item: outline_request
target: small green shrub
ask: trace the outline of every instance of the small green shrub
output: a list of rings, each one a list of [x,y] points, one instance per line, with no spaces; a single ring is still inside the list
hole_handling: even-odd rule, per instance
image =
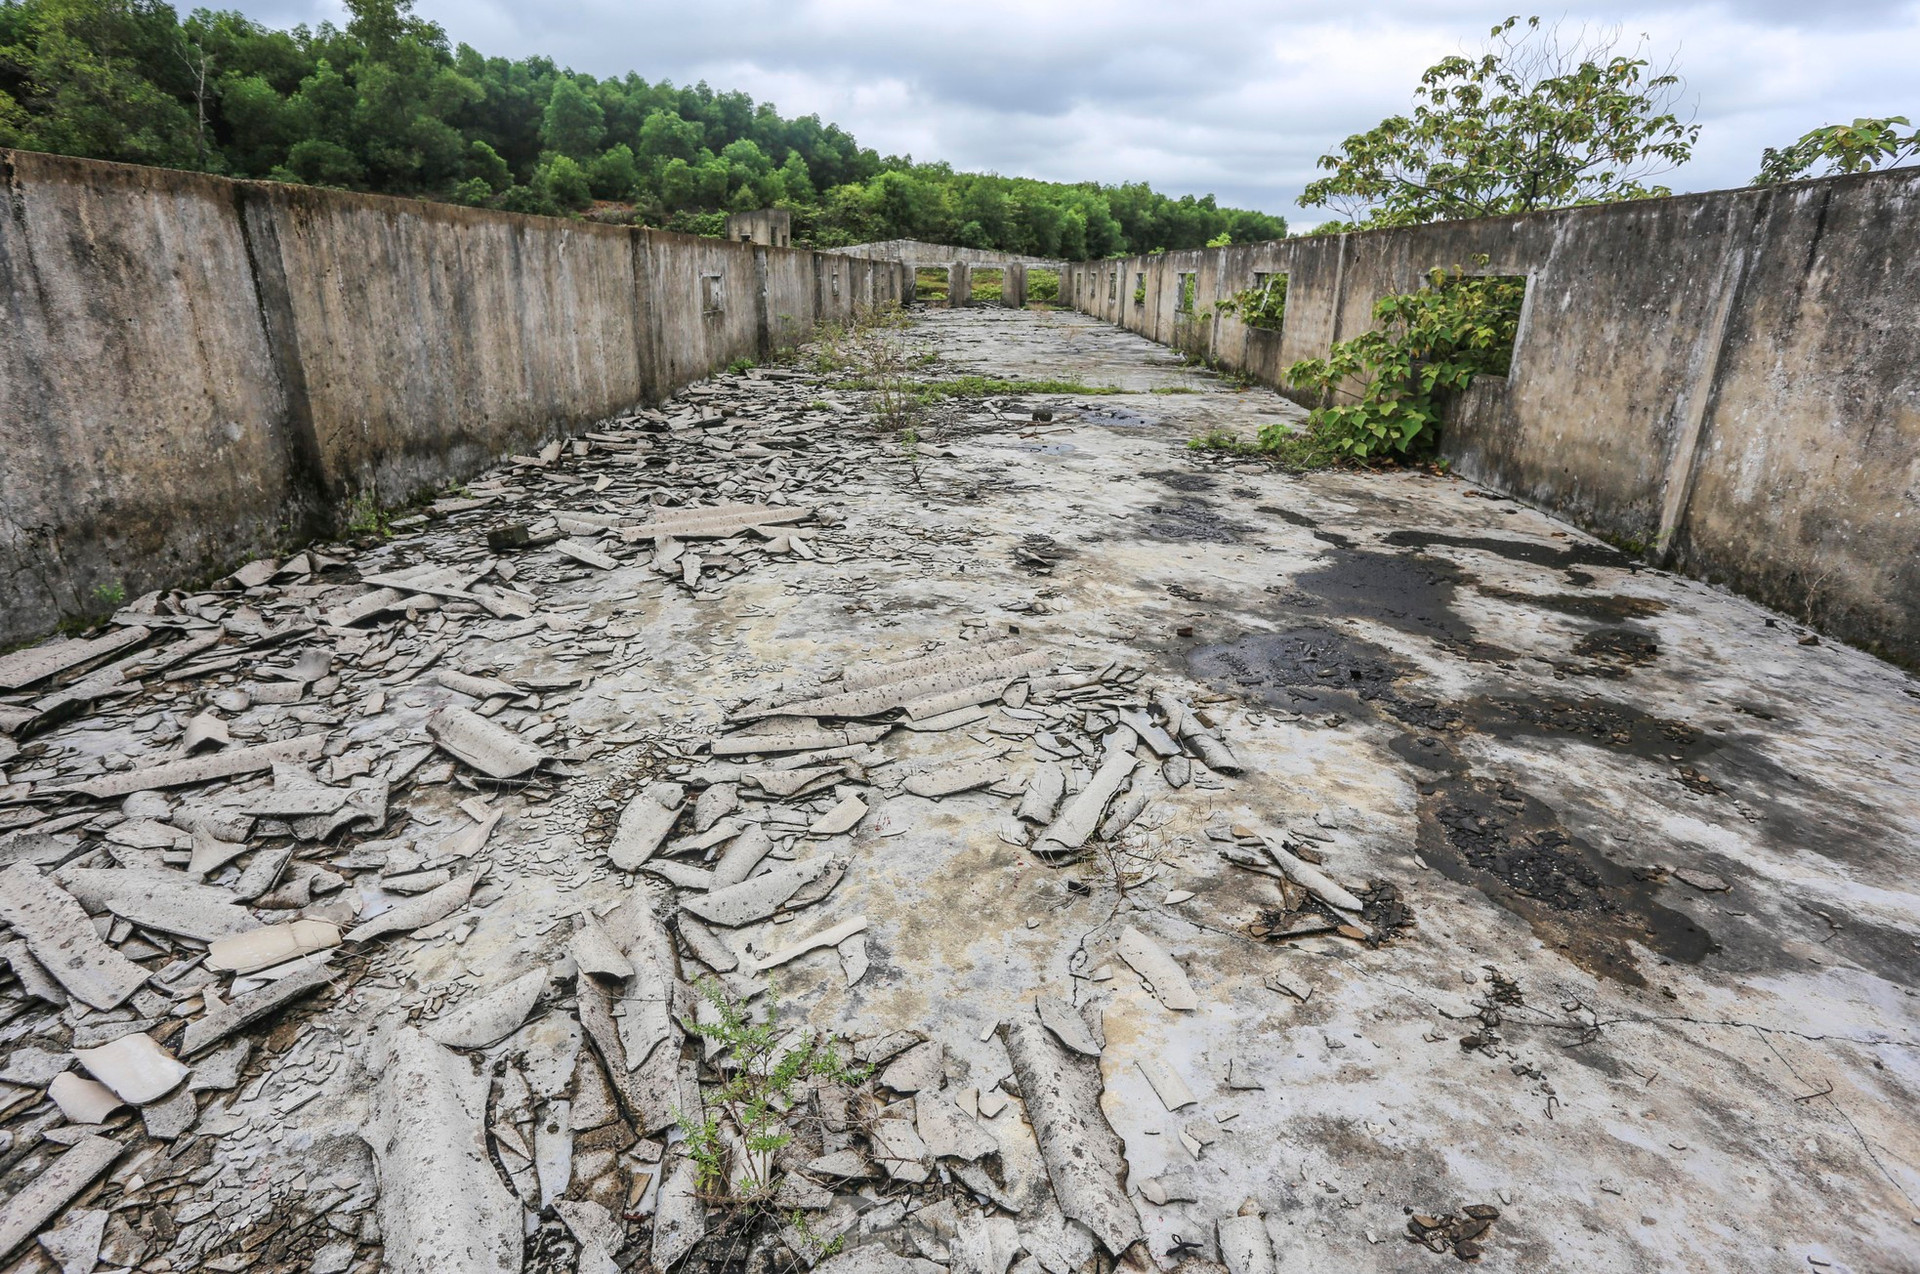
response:
[[[109,584],[100,585],[94,591],[94,600],[101,609],[112,610],[121,606],[126,600],[126,590],[123,582],[115,581]]]
[[[1317,408],[1311,413],[1309,432],[1340,455],[1364,460],[1390,453],[1405,455],[1432,449],[1447,403],[1468,387],[1477,374],[1504,375],[1508,372],[1525,289],[1524,278],[1470,277],[1457,267],[1430,271],[1427,286],[1411,294],[1383,296],[1374,306],[1375,329],[1334,345],[1327,358],[1304,360],[1287,369],[1289,383],[1330,396],[1356,380],[1362,385],[1358,402]]]
[[[1246,326],[1278,331],[1283,325],[1287,292],[1287,275],[1272,275],[1261,286],[1248,288],[1219,303],[1218,310],[1222,313],[1236,313]]]

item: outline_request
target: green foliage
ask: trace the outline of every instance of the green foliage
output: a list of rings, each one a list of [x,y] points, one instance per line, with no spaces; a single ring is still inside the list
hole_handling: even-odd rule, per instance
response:
[[[101,585],[94,590],[93,600],[100,609],[111,611],[121,606],[126,601],[126,590],[122,582],[116,581]]]
[[[159,0],[8,0],[0,5],[0,145],[553,214],[586,207],[567,160],[585,175],[588,196],[631,204],[631,215],[651,225],[686,229],[688,217],[713,234],[724,211],[779,206],[793,213],[796,243],[827,247],[906,236],[1070,259],[1280,237],[1286,222],[1263,213],[1218,207],[1211,196],[1170,198],[1143,184],[1066,184],[952,171],[947,165],[879,154],[815,115],[789,119],[742,93],[627,76],[603,79],[564,70],[545,57],[488,58],[413,14],[411,0],[351,0],[347,24],[275,30],[236,12],[197,10],[184,19]]]
[[[777,988],[769,987],[766,1022],[756,1024],[743,1006],[731,999],[713,978],[703,978],[695,987],[712,1008],[716,1020],[688,1022],[689,1029],[717,1048],[726,1077],[718,1087],[705,1093],[708,1112],[701,1124],[689,1128],[683,1118],[687,1153],[696,1166],[702,1193],[741,1204],[763,1202],[774,1190],[773,1158],[793,1138],[786,1121],[802,1084],[816,1082],[856,1085],[864,1081],[870,1069],[852,1066],[841,1058],[837,1041],[810,1034],[792,1036],[778,1029]],[[744,1162],[730,1165],[725,1124],[731,1124],[744,1150]]]
[[[1278,331],[1283,326],[1288,282],[1286,274],[1269,275],[1262,285],[1242,290],[1226,300],[1219,302],[1217,308],[1222,313],[1235,313],[1246,326]]]
[[[756,366],[755,360],[742,356],[729,363],[725,369],[728,373],[736,375],[742,374]]]
[[[1300,361],[1288,369],[1287,378],[1296,387],[1318,390],[1329,397],[1360,381],[1358,401],[1318,408],[1309,417],[1310,442],[1339,456],[1362,460],[1426,450],[1432,446],[1448,400],[1466,389],[1477,374],[1506,375],[1518,327],[1526,281],[1516,278],[1466,276],[1459,267],[1430,272],[1427,286],[1411,294],[1385,296],[1374,305],[1374,329],[1334,345],[1327,358]],[[1294,445],[1295,433],[1281,425],[1269,425],[1261,434],[1262,446]]]
[[[1147,290],[1144,281],[1136,285],[1132,295],[1132,299],[1135,304],[1144,304],[1146,300]]]
[[[1034,268],[1029,270],[1027,276],[1027,293],[1029,302],[1051,303],[1058,300],[1060,284],[1059,274],[1056,270]]]
[[[1774,184],[1808,176],[1858,173],[1920,159],[1920,129],[1913,128],[1908,117],[1857,118],[1849,125],[1833,125],[1808,131],[1786,149],[1765,148],[1760,173],[1752,180],[1754,185]]]
[[[347,533],[358,536],[388,537],[391,533],[387,514],[372,491],[362,491],[353,497],[347,505],[342,516],[342,522]]]
[[[1671,111],[1683,88],[1671,68],[1656,71],[1638,49],[1621,54],[1612,35],[1563,43],[1556,28],[1542,28],[1537,18],[1509,18],[1492,29],[1490,42],[1481,57],[1446,57],[1423,73],[1411,115],[1394,115],[1367,132],[1348,137],[1337,152],[1317,160],[1331,175],[1309,184],[1299,202],[1307,207],[1334,206],[1347,218],[1320,229],[1396,226],[1587,204],[1671,193],[1642,179],[1685,163],[1700,130]]]
[[[585,170],[569,155],[561,154],[553,157],[542,171],[540,183],[554,204],[561,209],[578,212],[592,203],[591,183]]]

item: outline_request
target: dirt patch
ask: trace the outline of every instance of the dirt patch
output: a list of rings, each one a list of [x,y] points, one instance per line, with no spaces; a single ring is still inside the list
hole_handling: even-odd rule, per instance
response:
[[[1646,986],[1632,948],[1636,943],[1676,962],[1697,963],[1718,949],[1711,935],[1688,916],[1660,905],[1653,897],[1657,885],[1618,865],[1569,831],[1550,807],[1508,781],[1457,775],[1421,785],[1419,847],[1424,859],[1452,879],[1471,886],[1495,903],[1526,920],[1536,936],[1593,973],[1635,986]]]
[[[1650,664],[1659,658],[1660,649],[1656,636],[1642,629],[1624,627],[1597,629],[1580,638],[1573,648],[1574,655],[1586,663],[1562,665],[1561,670],[1570,674],[1612,678],[1624,677],[1632,668]]]

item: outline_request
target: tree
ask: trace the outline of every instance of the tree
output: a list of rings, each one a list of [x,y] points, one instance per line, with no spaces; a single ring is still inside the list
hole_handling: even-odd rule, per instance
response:
[[[581,211],[593,202],[590,182],[586,172],[575,160],[565,155],[556,155],[543,171],[542,185],[555,204],[568,211]]]
[[[1640,48],[1619,53],[1617,35],[1564,39],[1537,18],[1509,18],[1493,28],[1481,57],[1446,57],[1423,73],[1411,115],[1397,115],[1345,141],[1317,164],[1332,175],[1311,182],[1299,202],[1306,207],[1334,206],[1345,214],[1348,226],[1396,226],[1596,203],[1671,193],[1644,180],[1687,161],[1700,128],[1672,110],[1685,88],[1671,66],[1655,71]]]
[[[575,159],[591,159],[600,153],[605,131],[603,110],[570,76],[561,76],[555,82],[543,115],[541,141],[550,149]]]
[[[1906,116],[1877,118],[1857,118],[1849,125],[1832,125],[1809,131],[1785,149],[1765,148],[1760,171],[1753,181],[1754,186],[1774,184],[1812,175],[1852,174],[1920,160],[1920,129],[1915,129]],[[1813,172],[1824,164],[1824,172]]]

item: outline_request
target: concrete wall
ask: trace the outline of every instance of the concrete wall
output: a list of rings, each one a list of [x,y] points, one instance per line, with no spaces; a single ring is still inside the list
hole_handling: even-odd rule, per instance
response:
[[[1462,472],[1689,573],[1727,585],[1900,662],[1920,663],[1920,260],[1920,170],[1909,170],[1406,229],[1316,237],[1066,266],[1061,302],[1283,388],[1285,368],[1367,328],[1378,297],[1415,288],[1433,266],[1528,278],[1527,297],[1510,378],[1482,378],[1455,406],[1441,448]],[[1253,283],[1256,271],[1288,275],[1287,313],[1279,333],[1250,329],[1216,305]],[[1179,310],[1179,275],[1197,276],[1193,312]]]
[[[616,227],[0,150],[9,203],[0,225],[0,645],[31,638],[73,616],[107,609],[109,597],[200,579],[329,527],[341,506],[358,491],[391,503],[667,393],[739,358],[760,358],[862,305],[911,299],[911,270],[901,264]]]

